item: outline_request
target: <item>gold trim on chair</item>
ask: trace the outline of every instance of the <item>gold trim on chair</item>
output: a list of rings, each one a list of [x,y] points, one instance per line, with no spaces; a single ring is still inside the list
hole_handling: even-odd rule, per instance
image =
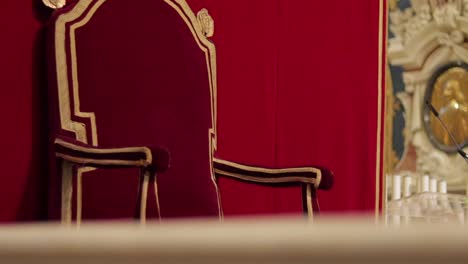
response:
[[[106,0],[98,0],[88,12],[85,17],[78,21],[71,23],[82,15],[93,2],[92,0],[80,0],[73,9],[68,12],[63,14],[58,17],[55,26],[55,46],[56,52],[55,57],[56,63],[57,81],[60,119],[62,128],[70,132],[74,132],[78,141],[94,146],[98,146],[97,133],[96,118],[94,113],[81,112],[80,108],[79,87],[76,56],[75,37],[75,30],[80,27],[84,26],[91,18],[97,10]],[[89,119],[91,126],[91,142],[89,142],[85,124],[72,120],[72,111],[74,116],[85,118]],[[66,25],[70,23],[70,39],[71,61],[70,65],[67,64],[66,41]],[[70,94],[68,74],[70,67],[72,74],[72,93],[74,104],[72,109]]]

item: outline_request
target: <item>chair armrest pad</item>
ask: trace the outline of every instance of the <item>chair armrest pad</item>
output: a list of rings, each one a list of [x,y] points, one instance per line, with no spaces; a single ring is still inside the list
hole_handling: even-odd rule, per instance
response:
[[[213,162],[214,171],[217,177],[222,176],[234,178],[241,180],[258,183],[269,184],[305,183],[314,185],[316,189],[329,190],[333,185],[334,179],[333,172],[327,168],[319,167],[306,167],[284,168],[268,168],[246,165],[224,160],[214,157]]]
[[[148,146],[137,147],[105,148],[92,146],[70,139],[62,137],[57,137],[54,141],[55,156],[73,163],[79,164],[84,166],[103,167],[143,167],[151,169],[158,173],[166,170],[169,168],[170,158],[169,152],[165,149],[157,147],[146,147]]]

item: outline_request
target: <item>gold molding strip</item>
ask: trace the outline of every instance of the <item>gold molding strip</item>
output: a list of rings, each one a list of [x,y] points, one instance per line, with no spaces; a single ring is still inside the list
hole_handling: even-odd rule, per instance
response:
[[[380,208],[381,190],[380,192],[381,184],[381,161],[382,151],[381,144],[382,140],[381,136],[382,128],[382,96],[383,68],[383,64],[384,40],[383,42],[384,34],[383,30],[384,24],[383,18],[384,16],[384,4],[386,4],[386,0],[379,0],[379,16],[378,24],[379,28],[378,35],[378,79],[378,85],[377,86],[378,90],[377,119],[376,161],[376,170],[375,203],[375,216],[377,220],[380,215]]]

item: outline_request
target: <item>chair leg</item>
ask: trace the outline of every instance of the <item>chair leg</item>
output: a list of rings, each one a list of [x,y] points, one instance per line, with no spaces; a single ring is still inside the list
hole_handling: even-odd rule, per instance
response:
[[[61,205],[61,220],[62,224],[70,225],[72,220],[72,203],[73,181],[73,165],[66,161],[62,161],[62,182]]]
[[[138,203],[137,210],[138,210],[136,213],[139,219],[141,224],[145,224],[146,222],[146,215],[147,199],[148,187],[150,179],[150,172],[144,169],[142,169],[142,173],[141,173],[139,186],[138,197]]]
[[[319,204],[317,190],[313,188],[312,189],[312,198],[313,210],[316,215],[319,215],[320,213],[320,206]]]
[[[76,223],[78,227],[81,223],[82,215],[82,182],[83,174],[97,169],[93,167],[81,167],[77,169],[76,178]]]
[[[82,172],[79,170],[77,174],[76,193],[77,191],[76,198],[76,222],[77,226],[80,226],[81,222],[82,214]]]
[[[158,191],[157,178],[157,174],[155,173],[150,177],[152,177],[154,186],[154,190],[156,206],[159,222],[161,219],[160,205],[159,200]]]
[[[140,216],[141,201],[142,191],[143,180],[144,180],[143,170],[141,170],[140,173],[138,181],[138,189],[137,194],[136,205],[134,213],[134,218],[137,220],[139,220]]]
[[[308,217],[309,220],[313,220],[315,210],[313,200],[313,192],[315,192],[311,184],[304,184],[302,187],[302,194],[303,210],[304,214]]]

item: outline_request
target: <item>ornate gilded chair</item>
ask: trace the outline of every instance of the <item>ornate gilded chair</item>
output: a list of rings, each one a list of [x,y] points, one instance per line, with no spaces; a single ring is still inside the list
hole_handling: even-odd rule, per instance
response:
[[[138,217],[145,222],[147,194],[150,182],[154,189],[156,209],[158,217],[223,216],[216,178],[223,176],[257,184],[280,185],[298,184],[303,186],[304,210],[310,215],[317,210],[315,192],[317,188],[328,189],[332,184],[332,173],[325,168],[313,167],[274,169],[243,165],[216,157],[216,100],[217,92],[215,47],[208,38],[213,34],[212,21],[206,10],[201,10],[196,17],[184,0],[145,0],[136,2],[132,0],[81,0],[55,11],[49,26],[50,92],[50,108],[52,129],[51,142],[51,189],[58,189],[61,182],[61,219],[68,224],[72,219],[72,188],[76,185],[77,221],[81,220],[82,175],[86,173],[110,179],[123,168],[136,168],[140,170],[122,170],[140,176]],[[58,193],[51,196],[51,204],[60,204]]]

